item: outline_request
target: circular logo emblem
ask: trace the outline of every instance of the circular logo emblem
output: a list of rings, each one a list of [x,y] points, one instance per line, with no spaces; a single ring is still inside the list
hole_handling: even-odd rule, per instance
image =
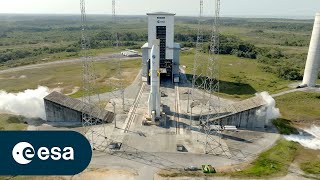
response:
[[[32,145],[26,142],[21,142],[17,144],[16,144],[13,149],[12,151],[12,155],[15,161],[18,163],[23,165],[28,164],[33,160],[31,159],[35,156],[35,152],[34,149]]]

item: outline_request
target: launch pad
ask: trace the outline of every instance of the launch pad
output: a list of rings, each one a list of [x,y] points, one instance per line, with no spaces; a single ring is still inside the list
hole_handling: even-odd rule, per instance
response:
[[[174,84],[169,80],[163,80],[160,89],[162,96],[163,111],[167,116],[166,120],[164,124],[146,126],[142,124],[148,111],[148,101],[150,94],[151,86],[141,81],[139,74],[133,84],[125,89],[126,100],[133,105],[128,113],[124,113],[122,109],[121,103],[117,103],[116,110],[116,128],[114,122],[106,125],[97,125],[92,127],[93,131],[105,136],[96,135],[95,142],[97,148],[94,152],[91,166],[100,165],[111,167],[124,167],[135,170],[140,174],[144,174],[146,169],[153,173],[159,169],[176,168],[182,168],[194,165],[209,164],[213,164],[215,168],[226,166],[252,160],[261,152],[272,146],[280,135],[272,132],[272,129],[260,129],[228,131],[222,132],[222,139],[218,136],[214,137],[217,148],[215,152],[218,156],[214,156],[211,154],[205,154],[205,149],[204,142],[207,135],[199,129],[199,122],[196,118],[192,118],[191,124],[186,108],[188,97],[187,91],[190,85],[185,78],[183,71],[180,85]],[[52,130],[57,128],[46,125],[35,127],[39,130]],[[232,101],[221,99],[221,105],[225,106],[235,103]],[[105,109],[113,111],[114,107],[109,103]],[[121,102],[121,98],[110,100],[116,102]],[[194,108],[192,113],[199,114],[198,110]],[[81,129],[75,128],[72,130],[81,131]],[[115,145],[119,145],[119,148],[115,148]]]

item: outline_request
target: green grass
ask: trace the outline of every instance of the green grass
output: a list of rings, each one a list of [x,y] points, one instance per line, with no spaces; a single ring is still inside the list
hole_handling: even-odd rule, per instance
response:
[[[297,153],[297,151],[300,147],[297,143],[293,142],[290,142],[282,139],[277,142],[275,146],[259,155],[257,159],[252,162],[250,166],[246,169],[238,172],[232,173],[231,172],[231,176],[236,177],[255,177],[253,178],[262,177],[267,177],[282,176],[287,174],[289,165],[292,163]]]
[[[315,150],[304,148],[300,148],[298,152],[298,154],[295,158],[295,162],[294,163],[298,164],[301,170],[303,170],[306,174],[307,176],[311,174],[313,176],[311,177],[318,176],[320,179],[320,150]]]
[[[259,67],[260,63],[255,60],[249,59],[239,58],[234,56],[228,55],[219,55],[220,71],[220,92],[222,96],[228,98],[232,98],[245,99],[252,96],[258,92],[267,91],[271,94],[283,91],[289,89],[288,86],[292,81],[283,80],[279,78],[274,74],[262,71]],[[193,74],[193,64],[194,56],[192,52],[188,54],[184,53],[181,56],[181,65],[187,65],[187,73],[190,74],[189,79],[191,79],[191,74]]]
[[[296,92],[287,94],[280,96],[275,98],[277,105],[277,106],[280,110],[282,117],[282,118],[290,120],[294,122],[295,123],[302,123],[304,122],[310,124],[319,122],[320,118],[320,93],[302,92]]]
[[[305,172],[311,174],[313,174],[320,175],[320,160],[316,160],[318,161],[311,161],[300,164],[300,168]]]
[[[0,63],[0,70],[8,69],[10,68],[28,65],[35,64],[50,62],[62,60],[65,60],[79,58],[82,56],[81,52],[59,52],[61,53],[48,54],[44,54],[33,57],[26,58],[8,61],[4,63]],[[92,56],[97,56],[102,54],[121,53],[119,52],[126,48],[124,47],[119,47],[118,50],[114,48],[89,49],[89,54]]]
[[[10,115],[6,114],[0,114],[0,130],[23,130],[27,128],[27,126],[23,121],[23,117],[19,116]]]
[[[199,171],[197,172],[188,172],[181,170],[177,170],[163,171],[159,173],[160,176],[165,177],[193,177],[216,176],[229,176],[237,178],[263,178],[283,176],[287,174],[289,165],[293,162],[300,149],[303,149],[298,143],[287,141],[283,139],[279,139],[273,147],[266,151],[260,154],[257,159],[252,162],[244,169],[240,171],[236,172],[222,173],[218,172],[215,174],[205,174]]]
[[[4,90],[8,92],[19,92],[28,89],[35,89],[38,85],[50,87],[51,89],[56,88],[61,88],[64,90],[62,92],[66,94],[71,92],[76,87],[81,87],[82,83],[82,68],[81,63],[69,63],[65,64],[59,64],[47,66],[35,69],[25,70],[10,73],[0,74],[0,87]],[[121,65],[122,69],[122,74],[123,78],[120,79],[116,74],[115,76],[118,65],[115,60],[110,61],[96,62],[95,67],[97,75],[96,85],[99,92],[106,92],[112,89],[109,82],[121,82],[125,85],[129,85],[135,78],[140,68],[141,64],[140,59],[134,60],[124,60]],[[78,96],[82,93],[80,92],[74,96]],[[19,78],[24,75],[27,78]]]
[[[285,119],[279,118],[272,121],[272,122],[278,130],[280,134],[290,135],[291,134],[297,134],[298,132],[296,128],[292,127],[291,121]]]

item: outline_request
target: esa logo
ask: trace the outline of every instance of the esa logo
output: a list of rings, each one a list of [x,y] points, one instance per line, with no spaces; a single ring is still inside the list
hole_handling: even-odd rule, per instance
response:
[[[23,165],[29,164],[36,155],[40,160],[45,161],[49,159],[56,161],[63,159],[63,160],[70,161],[74,160],[74,151],[72,147],[66,147],[62,149],[58,147],[51,147],[53,148],[49,149],[46,147],[40,147],[36,152],[34,148],[30,143],[26,142],[21,142],[17,144],[16,144],[13,149],[12,151],[12,155],[15,161],[20,164]]]
[[[48,176],[53,175],[57,176],[60,175],[66,176],[78,174],[87,168],[90,163],[92,156],[92,148],[90,143],[84,135],[78,132],[72,131],[0,131],[0,176],[31,175],[39,176],[38,175]]]

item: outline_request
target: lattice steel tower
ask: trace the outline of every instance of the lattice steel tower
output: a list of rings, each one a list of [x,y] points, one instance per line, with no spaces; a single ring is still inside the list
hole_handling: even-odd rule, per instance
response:
[[[116,66],[116,72],[115,74],[120,81],[118,82],[114,82],[110,81],[110,85],[113,89],[114,90],[116,89],[117,91],[110,92],[110,100],[114,98],[121,99],[123,113],[124,112],[126,111],[125,100],[125,95],[124,80],[123,76],[122,71],[121,57],[115,59],[117,59],[115,66]],[[117,52],[118,50],[119,52],[119,35],[117,31],[115,30],[113,30],[113,45]],[[116,1],[114,0],[112,0],[112,18],[114,26],[117,22],[116,11]],[[111,102],[115,105],[116,102],[115,101]]]
[[[204,4],[203,0],[200,0],[200,13],[198,21],[198,30],[194,63],[192,85],[192,99],[194,103],[200,105],[199,122],[201,131],[206,135],[203,141],[205,148],[205,154],[220,154],[225,153],[225,148],[221,143],[220,122],[215,118],[219,117],[220,107],[220,100],[218,96],[217,97],[213,96],[219,94],[219,65],[218,61],[219,47],[219,27],[220,5],[220,0],[215,0],[215,7],[212,28],[211,32],[210,39],[205,39],[204,32],[204,15],[203,17],[204,9]],[[204,46],[205,42],[209,42],[208,54],[206,54],[206,46]]]
[[[116,11],[115,7],[116,3],[115,5],[115,0],[112,0],[112,15],[114,22],[115,20]]]
[[[101,123],[98,119],[93,117],[93,114],[100,114],[102,110],[100,106],[100,97],[96,90],[96,74],[93,61],[89,54],[90,44],[90,40],[87,34],[87,26],[86,7],[85,0],[80,0],[81,20],[82,33],[81,34],[82,61],[83,70],[82,73],[82,89],[83,93],[82,98],[82,105],[83,109],[82,118],[82,125],[84,130],[84,134],[87,138],[91,145],[93,150],[97,150],[101,149],[102,145],[106,139],[104,123],[102,121],[102,126],[100,128],[96,128],[93,126]],[[93,98],[97,99],[96,105],[100,108],[93,108],[95,107],[94,103]],[[99,112],[93,112],[96,111],[101,111]]]

